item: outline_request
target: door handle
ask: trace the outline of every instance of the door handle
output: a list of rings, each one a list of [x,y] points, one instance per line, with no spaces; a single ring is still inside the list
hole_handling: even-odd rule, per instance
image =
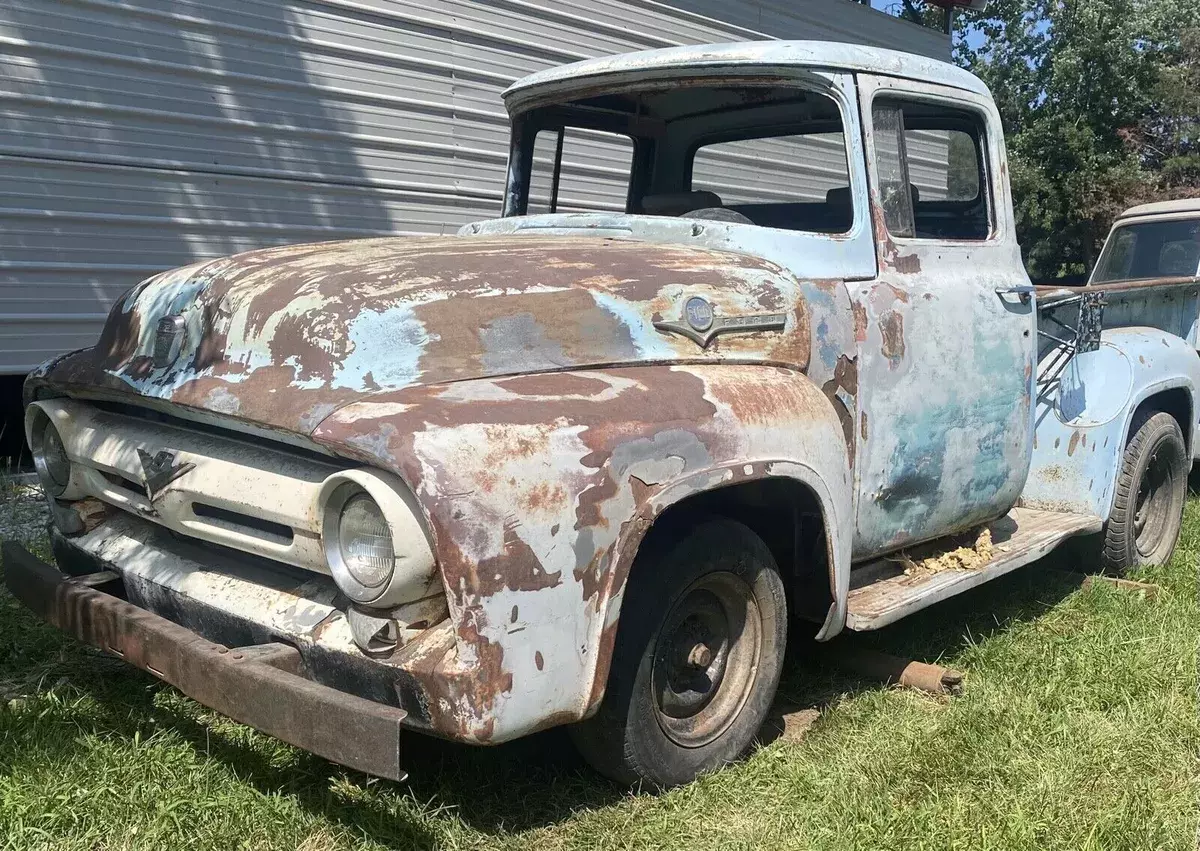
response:
[[[995,288],[995,292],[1002,298],[1007,295],[1016,295],[1022,304],[1029,304],[1036,290],[1036,286],[1024,284]]]

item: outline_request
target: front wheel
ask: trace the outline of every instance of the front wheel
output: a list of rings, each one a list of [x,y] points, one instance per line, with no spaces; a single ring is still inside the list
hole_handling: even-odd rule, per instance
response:
[[[782,668],[787,622],[784,586],[769,548],[750,528],[727,518],[711,518],[673,534],[659,529],[645,545],[632,572],[623,603],[605,697],[595,716],[572,727],[571,735],[582,755],[600,772],[624,785],[645,782],[662,787],[676,786],[740,758],[751,746],[773,701]]]
[[[1151,411],[1140,412],[1132,424],[1116,486],[1113,511],[1105,527],[1101,563],[1106,571],[1119,574],[1139,565],[1158,565],[1170,559],[1179,536],[1186,493],[1189,462],[1182,432],[1175,418],[1165,412]]]

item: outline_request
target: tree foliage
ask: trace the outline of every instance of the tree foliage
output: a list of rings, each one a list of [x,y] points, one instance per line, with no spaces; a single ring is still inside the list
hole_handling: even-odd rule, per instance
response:
[[[1005,127],[1019,232],[1030,273],[1037,279],[1081,274],[1091,268],[1113,217],[1125,207],[1150,200],[1200,195],[1200,4],[1193,0],[993,0],[984,13],[959,13],[955,27],[955,61],[981,77],[994,93]]]

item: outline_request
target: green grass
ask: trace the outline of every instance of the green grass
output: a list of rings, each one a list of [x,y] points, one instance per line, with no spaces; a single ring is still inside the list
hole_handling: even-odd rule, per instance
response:
[[[876,686],[798,659],[789,664],[782,691],[790,700],[821,707],[821,719],[800,742],[770,742],[745,762],[668,794],[624,794],[587,771],[558,730],[487,751],[407,737],[408,784],[392,784],[345,771],[217,716],[150,678],[64,638],[0,594],[0,848],[153,849],[515,848],[759,848],[1168,849],[1193,847],[1196,836],[1200,722],[1197,715],[1197,561],[1200,554],[1200,499],[1188,504],[1184,535],[1173,563],[1134,576],[1163,586],[1157,601],[1105,585],[1081,590],[1081,577],[1041,563],[864,639],[866,643],[929,661],[940,659],[968,673],[964,695],[950,699]]]

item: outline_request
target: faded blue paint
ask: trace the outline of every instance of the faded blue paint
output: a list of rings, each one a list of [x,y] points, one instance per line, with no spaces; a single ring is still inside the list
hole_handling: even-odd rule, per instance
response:
[[[1191,343],[1194,348],[1199,348],[1197,337],[1197,320],[1200,315],[1200,281],[1178,284],[1164,284],[1151,287],[1141,287],[1108,292],[1104,315],[1104,326],[1108,328],[1129,327],[1150,327],[1162,329]]]
[[[400,304],[378,310],[365,309],[352,319],[347,329],[350,349],[329,380],[330,386],[337,388],[357,388],[374,386],[381,389],[398,389],[414,383],[421,374],[419,362],[429,336],[422,322],[415,315],[411,304]],[[297,387],[320,387],[324,381],[319,375],[305,380],[297,378]]]
[[[1193,401],[1191,422],[1182,428],[1189,445],[1195,453],[1196,390],[1200,385],[1200,362],[1191,343],[1161,329],[1145,327],[1127,327],[1103,331],[1100,351],[1076,355],[1064,364],[1060,347],[1053,346],[1042,354],[1038,380],[1044,382],[1036,411],[1036,439],[1030,473],[1021,502],[1029,507],[1089,514],[1107,520],[1112,510],[1116,483],[1133,416],[1140,405],[1166,390],[1183,389]],[[1058,362],[1058,378],[1051,373]]]

